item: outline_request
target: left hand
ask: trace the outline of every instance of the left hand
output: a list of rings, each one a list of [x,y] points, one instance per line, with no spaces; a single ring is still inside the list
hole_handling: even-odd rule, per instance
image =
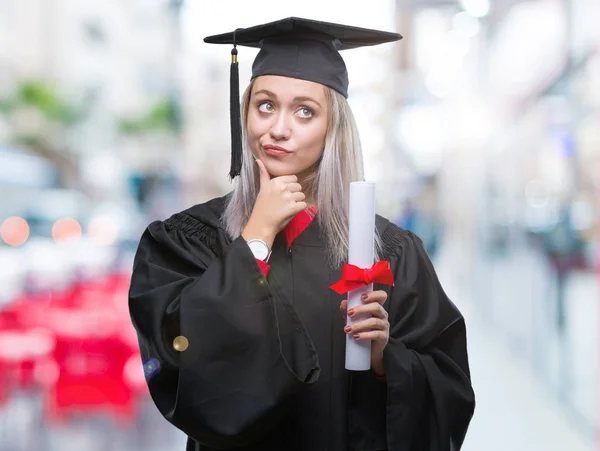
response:
[[[387,299],[387,293],[382,290],[366,292],[366,299],[362,299],[363,304],[353,309],[353,312],[348,312],[348,316],[355,318],[359,318],[362,316],[371,316],[366,319],[356,322],[351,325],[347,325],[344,330],[347,334],[351,334],[355,340],[360,341],[371,340],[371,366],[376,373],[381,375],[385,374],[383,363],[383,352],[389,340],[389,331],[390,325],[388,321],[388,314],[383,305]],[[345,322],[347,315],[347,300],[343,300],[339,306]]]

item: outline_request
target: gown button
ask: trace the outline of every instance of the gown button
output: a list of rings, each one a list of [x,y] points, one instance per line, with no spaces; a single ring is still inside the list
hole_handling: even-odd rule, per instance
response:
[[[189,346],[189,342],[187,338],[183,336],[177,336],[173,341],[173,348],[177,351],[182,352],[186,350]]]

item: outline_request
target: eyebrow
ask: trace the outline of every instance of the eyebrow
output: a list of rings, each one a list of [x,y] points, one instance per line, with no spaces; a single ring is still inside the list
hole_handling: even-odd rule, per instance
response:
[[[314,103],[320,107],[322,107],[320,103],[311,97],[305,96],[298,96],[294,98],[295,103],[296,102],[301,101],[309,101]],[[274,98],[277,99],[277,95],[274,93],[266,89],[262,89],[254,93],[254,95],[263,94],[265,94]]]

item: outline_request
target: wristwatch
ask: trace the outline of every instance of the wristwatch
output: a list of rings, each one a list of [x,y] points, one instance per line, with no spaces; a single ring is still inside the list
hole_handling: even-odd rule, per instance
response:
[[[268,245],[263,240],[259,239],[253,239],[246,241],[251,250],[255,258],[267,262],[270,257],[271,253],[271,249],[269,249]]]

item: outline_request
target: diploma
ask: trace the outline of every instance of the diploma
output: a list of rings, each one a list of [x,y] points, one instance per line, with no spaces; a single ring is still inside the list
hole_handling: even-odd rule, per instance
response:
[[[363,268],[368,268],[372,266],[374,261],[375,204],[375,182],[350,182],[349,217],[349,246],[348,263]],[[345,368],[353,371],[369,370],[371,366],[371,341],[356,341],[351,334],[346,334],[346,355]],[[359,306],[363,303],[361,299],[362,294],[373,290],[373,283],[348,291],[348,310]],[[348,326],[367,318],[371,316],[360,315],[353,318],[347,317]]]

